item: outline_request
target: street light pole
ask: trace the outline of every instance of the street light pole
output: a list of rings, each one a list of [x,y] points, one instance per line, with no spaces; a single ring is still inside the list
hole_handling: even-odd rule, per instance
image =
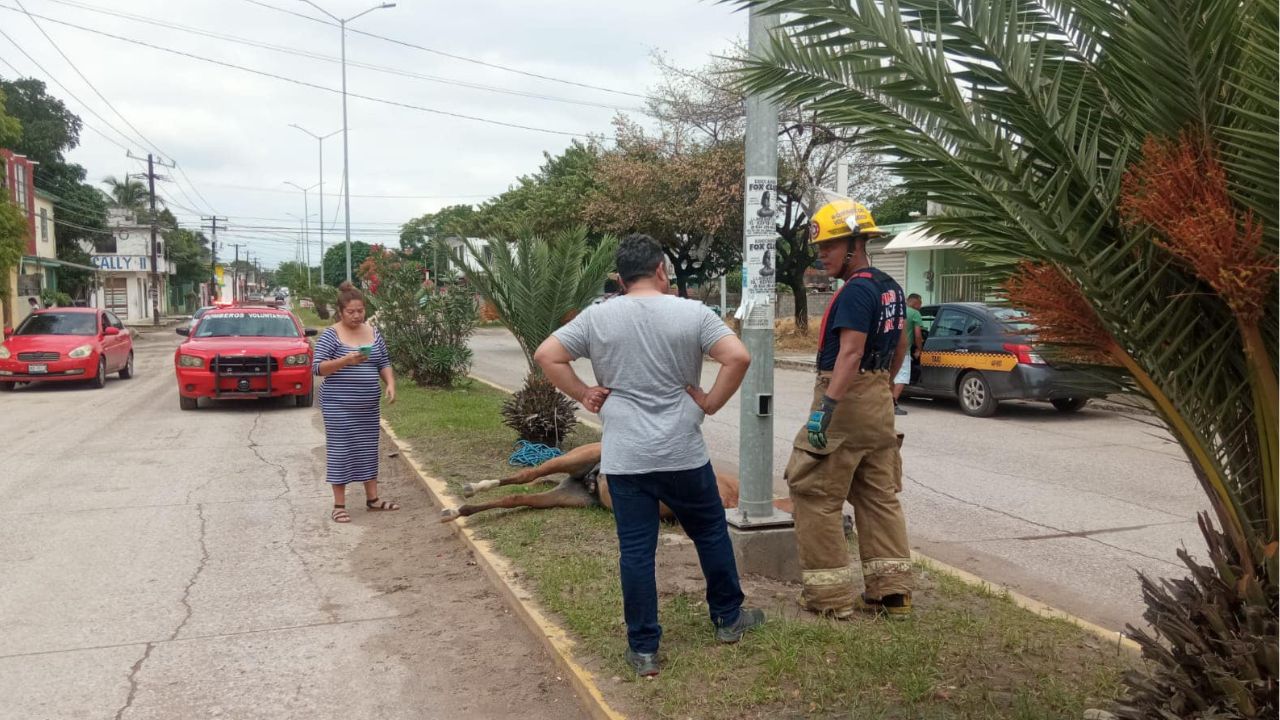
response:
[[[317,140],[319,149],[319,175],[318,179],[319,197],[319,234],[321,269],[320,279],[321,285],[325,285],[323,268],[325,249],[324,233],[325,229],[324,198],[323,141],[342,131],[341,128],[323,136],[315,134],[297,124],[290,124],[290,126],[303,132]]]
[[[778,105],[765,94],[755,93],[746,98],[744,225],[744,286],[739,316],[742,324],[742,338],[754,359],[740,392],[740,497],[737,511],[730,511],[731,521],[739,528],[778,526],[789,523],[789,517],[773,508],[773,359],[775,290],[772,274],[764,272],[766,256],[772,254],[777,233],[773,213],[764,211],[763,195],[776,195]],[[752,7],[748,39],[750,56],[759,56],[767,46],[770,31],[777,26],[779,16],[762,13],[760,7]]]
[[[310,249],[309,234],[309,209],[308,192],[320,186],[318,185],[307,188],[290,181],[284,181],[284,183],[302,191],[304,200],[303,229],[303,241],[305,250],[302,258],[306,265],[307,287],[310,288],[312,284],[311,279]],[[321,225],[323,223],[323,214],[320,218]]]
[[[349,146],[347,110],[347,91],[345,37],[346,24],[376,10],[394,8],[396,3],[382,3],[348,18],[340,18],[325,10],[311,0],[300,0],[315,8],[339,24],[341,39],[342,104],[343,127],[342,129],[344,166],[343,171],[344,197],[344,213],[346,256],[346,280],[352,280],[351,253],[350,187],[349,173]]]

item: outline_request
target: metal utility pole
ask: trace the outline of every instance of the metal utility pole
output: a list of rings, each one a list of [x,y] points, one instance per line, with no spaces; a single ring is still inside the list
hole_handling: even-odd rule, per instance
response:
[[[155,173],[155,164],[171,168],[177,165],[159,160],[149,153],[145,159],[147,163],[147,171],[146,176],[148,184],[149,204],[150,246],[149,250],[150,260],[150,284],[149,293],[152,309],[153,325],[158,326],[160,322],[159,296],[160,292],[159,285],[160,278],[158,268],[158,228],[156,208],[156,202],[155,181],[158,177]],[[127,156],[133,159],[140,160],[144,159],[129,152]]]
[[[284,181],[284,183],[302,191],[304,200],[304,213],[302,217],[303,227],[303,241],[305,250],[301,259],[305,262],[306,266],[307,287],[311,288],[311,267],[309,233],[309,207],[308,194],[310,190],[316,189],[319,185],[314,186],[307,188],[290,181]],[[321,212],[320,223],[323,228],[323,212]]]
[[[324,235],[325,229],[324,194],[323,141],[342,131],[341,128],[326,135],[320,136],[296,124],[292,124],[289,126],[301,131],[317,140],[319,148],[319,173],[317,186],[319,190],[319,236],[321,271],[319,283],[324,284],[323,266],[325,251],[325,244]]]
[[[219,228],[218,222],[227,222],[227,218],[221,218],[215,215],[213,216],[201,216],[202,223],[206,222],[210,223],[211,237],[210,245],[211,255],[211,284],[210,282],[211,291],[209,299],[211,303],[220,294],[216,271],[217,263],[217,232]]]
[[[235,302],[238,298],[239,290],[239,249],[244,245],[240,244],[234,243],[230,245],[235,248],[235,254],[232,269],[233,274],[231,288],[231,301]]]
[[[751,94],[746,99],[744,226],[744,288],[739,314],[742,338],[752,357],[752,363],[740,391],[740,498],[737,512],[730,511],[730,520],[738,529],[784,525],[791,519],[773,508],[773,372],[775,291],[771,267],[777,233],[774,212],[765,196],[776,197],[778,108],[765,94]],[[766,48],[771,30],[777,26],[778,15],[765,15],[757,5],[750,13],[748,41],[750,55],[760,55]]]
[[[394,8],[396,3],[383,3],[367,9],[349,18],[340,18],[325,10],[311,0],[302,0],[327,16],[340,25],[341,43],[341,68],[342,76],[343,156],[344,213],[346,253],[346,278],[349,282],[352,278],[351,251],[350,189],[349,170],[349,147],[348,128],[345,32],[347,23],[376,10]]]

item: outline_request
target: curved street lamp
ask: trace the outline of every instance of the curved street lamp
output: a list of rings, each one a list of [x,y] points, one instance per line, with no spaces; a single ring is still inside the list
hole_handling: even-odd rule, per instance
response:
[[[383,3],[369,8],[348,18],[339,18],[326,10],[311,0],[301,0],[339,24],[341,32],[342,101],[343,129],[343,162],[344,208],[346,255],[346,278],[349,282],[352,278],[351,252],[350,190],[349,173],[349,150],[347,120],[347,93],[345,43],[345,32],[347,23],[355,20],[367,14],[377,10],[394,8],[396,3]]]

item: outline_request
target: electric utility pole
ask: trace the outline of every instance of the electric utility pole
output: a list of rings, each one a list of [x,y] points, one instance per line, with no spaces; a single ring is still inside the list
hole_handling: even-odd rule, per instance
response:
[[[772,269],[777,234],[775,211],[769,203],[777,194],[777,105],[764,94],[754,93],[746,98],[745,172],[743,258],[744,288],[737,316],[741,323],[741,335],[753,359],[740,392],[740,498],[737,511],[731,509],[729,519],[737,532],[789,525],[790,517],[773,508],[773,361],[775,285]],[[768,46],[770,31],[778,26],[778,15],[765,15],[758,6],[751,10],[748,35],[749,55],[759,56]],[[754,547],[745,560],[766,564],[747,571],[776,576],[786,551],[777,546],[764,553]],[[744,540],[739,532],[734,545],[740,548],[755,538]],[[776,560],[766,560],[763,556],[773,556]]]
[[[202,223],[206,222],[210,223],[211,236],[210,247],[211,252],[210,285],[211,291],[209,297],[210,304],[220,296],[219,286],[217,276],[217,232],[219,228],[218,222],[226,223],[228,218],[221,218],[215,215],[213,216],[201,216]]]
[[[156,213],[155,168],[156,164],[169,168],[175,167],[175,163],[166,163],[163,159],[158,159],[149,152],[146,158],[147,164],[147,171],[146,176],[148,184],[149,202],[150,246],[150,284],[149,293],[152,309],[153,325],[159,326],[160,322],[159,296],[158,245],[157,237],[158,231],[158,218]],[[144,159],[135,155],[130,152],[126,152],[128,157],[138,160]]]
[[[239,250],[244,245],[237,243],[232,243],[231,246],[236,249],[232,269],[233,274],[231,288],[231,299],[233,302],[238,299],[239,289],[238,281],[239,277]]]

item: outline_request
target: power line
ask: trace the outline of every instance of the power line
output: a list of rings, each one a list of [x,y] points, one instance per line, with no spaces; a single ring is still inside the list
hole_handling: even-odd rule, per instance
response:
[[[94,34],[184,57],[294,84],[334,94],[341,94],[341,90],[277,74],[143,41],[28,12],[29,16],[36,17],[57,24],[73,28]],[[441,110],[388,99],[347,92],[347,96],[372,102],[444,116],[512,128],[572,137],[590,137],[589,133],[573,132],[532,126]],[[0,5],[0,9],[18,11],[10,6]]]
[[[87,11],[197,35],[204,37],[261,49],[332,63],[341,63],[340,58],[299,48],[273,44],[199,28],[100,7],[71,0],[46,0],[54,3],[82,9]],[[614,110],[647,114],[645,109],[620,106],[543,94],[424,74],[398,68],[347,60],[349,66],[431,82],[482,91],[541,100]]]
[[[34,58],[17,42],[0,28],[0,34],[45,75],[48,79],[54,83],[91,114],[100,120],[110,129],[126,140],[131,145],[125,145],[115,140],[111,141],[125,150],[137,147],[134,140],[114,126],[114,125],[81,99]]]
[[[390,37],[356,29],[348,28],[347,32],[358,34],[437,55],[533,78],[615,94],[643,99],[651,99],[646,95],[535,73],[481,60],[447,52]],[[290,10],[269,4],[260,0],[244,0],[251,4],[322,24],[338,27],[335,23],[303,13]]]
[[[359,198],[388,199],[459,199],[492,197],[493,193],[479,193],[463,195],[405,195],[383,194],[352,194],[352,197]],[[296,191],[277,188],[248,186],[243,185],[207,182],[207,186],[230,189],[295,195]],[[341,189],[336,193],[323,193],[327,197],[342,197]]]
[[[81,119],[81,126],[97,134],[109,142],[126,151],[130,149],[129,146],[123,144],[118,140],[105,133],[94,126]],[[2,56],[0,56],[0,62],[7,66],[14,74],[16,80],[25,76],[30,77],[29,74],[23,72]]]
[[[32,13],[27,10],[21,0],[15,0],[21,10],[55,50],[82,80],[107,106],[127,126],[148,146],[153,149],[159,154],[171,158],[170,154],[162,150],[125,117],[87,77],[40,24]],[[179,190],[186,196],[186,192],[179,182]],[[183,177],[194,187],[189,178],[183,172]],[[176,168],[176,161],[170,161]]]

